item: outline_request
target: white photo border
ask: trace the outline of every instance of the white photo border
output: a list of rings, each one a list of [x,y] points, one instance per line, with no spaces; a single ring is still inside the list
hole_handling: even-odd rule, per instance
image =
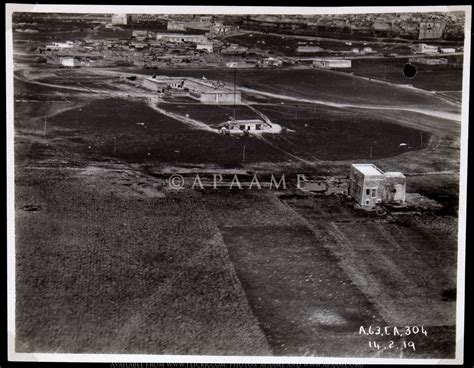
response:
[[[341,7],[270,7],[228,6],[156,6],[94,5],[52,5],[6,4],[6,56],[7,158],[7,266],[8,360],[13,361],[44,362],[166,363],[245,363],[260,364],[264,363],[295,364],[411,364],[419,365],[463,364],[465,296],[465,257],[467,194],[469,102],[471,13],[472,7],[467,5],[455,6],[423,6]],[[234,15],[255,14],[357,14],[435,12],[448,12],[452,11],[465,11],[462,101],[461,151],[459,194],[457,281],[456,334],[455,359],[415,359],[369,358],[302,357],[224,356],[189,355],[100,354],[16,353],[15,348],[15,223],[14,198],[15,194],[14,179],[14,135],[13,58],[12,15],[15,12],[64,13],[99,13],[195,14],[230,14]]]

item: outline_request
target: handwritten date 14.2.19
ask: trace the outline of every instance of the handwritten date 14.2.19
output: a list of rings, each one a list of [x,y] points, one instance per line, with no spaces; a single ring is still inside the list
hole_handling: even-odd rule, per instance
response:
[[[385,343],[380,343],[376,341],[369,341],[369,348],[379,350],[404,350],[409,349],[413,351],[416,351],[415,343],[412,341],[400,341],[402,342],[389,341]]]

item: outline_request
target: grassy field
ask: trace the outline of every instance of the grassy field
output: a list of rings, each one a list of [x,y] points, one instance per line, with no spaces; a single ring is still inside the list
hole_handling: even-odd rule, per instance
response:
[[[258,106],[258,109],[264,113],[274,122],[291,129],[293,132],[272,137],[272,142],[296,155],[309,159],[324,160],[337,160],[372,159],[394,156],[404,152],[404,150],[416,150],[426,147],[429,140],[429,133],[425,133],[425,142],[420,146],[420,134],[418,130],[397,125],[383,118],[371,115],[352,109],[337,109],[304,104],[287,104],[272,106]],[[406,148],[400,149],[401,142],[407,144]]]
[[[191,100],[184,104],[176,103],[160,105],[160,107],[183,116],[189,115],[190,118],[204,122],[210,126],[217,128],[221,124],[234,117],[234,107],[232,104],[226,105],[206,105],[194,100]],[[259,115],[245,105],[236,105],[235,110],[235,116],[236,120],[243,119],[260,119]]]
[[[361,325],[381,323],[396,325],[423,323],[432,333],[428,341],[416,339],[426,350],[408,356],[441,356],[452,353],[455,300],[446,298],[456,286],[456,221],[451,217],[436,218],[438,230],[428,235],[426,225],[432,222],[428,215],[423,222],[404,215],[390,222],[372,215],[355,211],[342,200],[334,197],[289,196],[281,202],[273,197],[250,200],[244,196],[228,198],[220,195],[212,201],[212,209],[223,230],[224,239],[255,314],[263,323],[263,328],[276,354],[289,355],[334,355],[335,347],[348,356],[371,356],[372,352],[366,347],[366,341],[355,333]],[[429,313],[424,307],[428,299],[431,307]],[[384,356],[400,354],[386,352]]]
[[[17,351],[182,354],[214,354],[394,357],[400,352],[386,351],[381,354],[368,347],[368,337],[359,336],[360,325],[388,325],[423,324],[430,334],[426,337],[416,336],[417,353],[404,352],[405,357],[450,357],[453,353],[456,259],[456,223],[454,217],[427,213],[420,218],[402,214],[386,217],[357,212],[344,198],[285,195],[280,198],[273,192],[228,192],[167,191],[162,181],[119,165],[107,167],[91,166],[75,169],[21,168],[16,172],[17,273]],[[27,205],[39,206],[39,211],[25,211]]]
[[[235,354],[267,355],[271,352],[254,316],[249,308],[244,292],[236,275],[219,231],[207,213],[198,205],[200,201],[195,193],[156,195],[157,191],[137,193],[130,181],[124,185],[125,173],[86,169],[80,171],[40,170],[18,172],[16,176],[16,236],[17,244],[16,315],[17,351],[24,352],[198,354],[220,355]],[[41,211],[28,212],[21,209],[28,204],[41,205]],[[132,175],[133,182],[146,180]]]
[[[458,69],[454,69],[450,67],[425,67],[418,65],[416,74],[414,78],[409,79],[404,76],[403,69],[404,65],[408,63],[408,59],[401,59],[394,62],[374,62],[361,60],[359,61],[353,60],[352,65],[351,72],[358,75],[374,78],[400,84],[411,85],[429,91],[462,91],[462,72]]]
[[[226,136],[195,129],[155,111],[141,101],[128,101],[124,104],[122,99],[108,99],[96,101],[72,101],[46,104],[37,110],[32,102],[16,102],[16,127],[23,131],[42,135],[46,118],[48,137],[52,139],[59,149],[87,155],[91,158],[105,156],[117,158],[136,163],[151,162],[184,163],[214,163],[226,165],[241,165],[244,158],[246,162],[273,162],[295,160],[291,155],[311,160],[369,159],[372,145],[372,159],[396,155],[403,152],[399,147],[400,142],[408,144],[408,150],[419,149],[419,133],[416,129],[402,127],[380,119],[368,117],[361,113],[349,110],[331,109],[300,104],[288,105],[256,106],[258,110],[265,113],[273,122],[292,130],[282,134],[268,137],[268,144],[254,137]],[[226,121],[233,113],[232,106],[213,106],[192,103],[188,104],[161,104],[160,108],[213,125]],[[237,119],[258,118],[257,114],[245,106],[240,106],[235,113]],[[429,141],[429,133],[425,133],[424,148]],[[55,108],[57,113],[49,117]],[[244,144],[246,153],[243,158]]]
[[[149,107],[143,102],[133,102],[120,99],[109,99],[91,102],[85,106],[78,107],[48,118],[48,136],[59,150],[84,155],[89,159],[99,159],[104,156],[136,163],[151,163],[155,162],[174,163],[211,163],[239,166],[242,162],[242,155],[244,144],[246,152],[246,161],[279,161],[288,159],[284,154],[269,145],[264,145],[254,137],[232,136],[224,136],[206,131],[193,129],[182,123],[159,113]],[[42,134],[45,119],[27,120],[17,120],[18,128],[30,130],[36,129],[37,134]],[[20,112],[23,104],[18,103]],[[114,137],[116,149],[114,153]]]

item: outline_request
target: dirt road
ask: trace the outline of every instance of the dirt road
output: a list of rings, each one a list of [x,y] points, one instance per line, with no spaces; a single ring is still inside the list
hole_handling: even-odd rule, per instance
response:
[[[379,105],[357,104],[352,104],[332,102],[327,101],[303,98],[273,93],[245,87],[239,87],[240,90],[248,93],[260,95],[277,99],[298,102],[315,104],[338,108],[351,108],[372,110],[401,111],[412,112],[420,114],[454,121],[460,124],[461,120],[461,115],[447,112],[418,108],[419,109],[408,108],[401,106],[392,107]]]

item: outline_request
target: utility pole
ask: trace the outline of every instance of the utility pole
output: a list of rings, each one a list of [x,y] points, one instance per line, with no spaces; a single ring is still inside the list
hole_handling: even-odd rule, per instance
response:
[[[236,86],[236,67],[234,67],[234,89],[233,98],[234,104],[233,117],[234,123],[236,119]]]
[[[47,130],[47,118],[45,115],[44,122],[43,136],[46,136]]]
[[[243,147],[242,162],[246,161],[245,160],[245,150],[246,146],[245,143]]]

